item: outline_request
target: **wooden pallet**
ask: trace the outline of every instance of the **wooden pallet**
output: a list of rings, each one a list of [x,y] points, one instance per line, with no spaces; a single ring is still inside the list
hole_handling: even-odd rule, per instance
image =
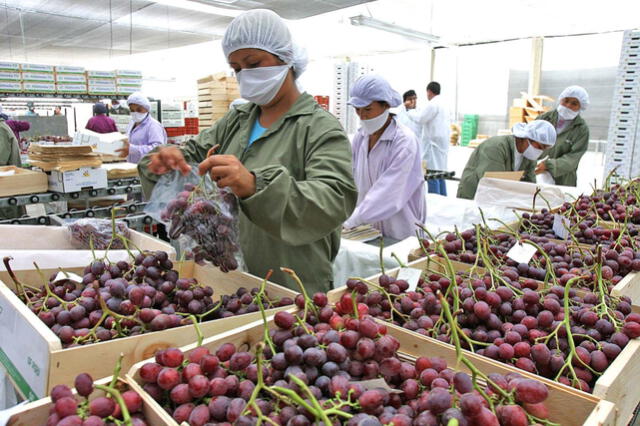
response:
[[[508,365],[465,351],[465,355],[479,369],[486,374],[493,373],[507,374],[516,371],[525,376],[544,382],[549,387],[549,397],[545,402],[550,414],[550,420],[565,425],[613,425],[615,416],[613,404],[603,401],[596,397],[522,371]],[[455,350],[453,346],[429,338],[419,339],[415,338],[414,334],[401,328],[387,325],[389,334],[397,338],[400,343],[399,355],[410,362],[421,356],[440,357],[446,360],[448,367],[454,370],[469,372],[466,368],[457,362]],[[202,345],[214,351],[225,343],[232,343],[244,350],[253,350],[256,344],[262,340],[264,331],[263,321],[257,321],[234,330],[205,340]],[[140,368],[149,360],[138,363],[131,368],[126,378],[131,387],[138,392],[143,392],[142,387],[143,383],[139,375]],[[196,348],[195,344],[180,348],[185,352],[189,352]],[[167,415],[167,425],[178,426],[175,422]],[[156,402],[152,401],[155,405],[154,410],[159,412],[161,408]],[[269,328],[273,326],[273,318],[268,319]],[[295,308],[291,312],[298,312]]]
[[[6,272],[0,272],[0,309],[3,319],[0,325],[1,340],[0,348],[6,352],[5,344],[19,345],[18,351],[21,356],[7,358],[10,365],[5,367],[12,376],[18,375],[16,381],[25,383],[21,391],[26,399],[42,398],[55,384],[72,384],[75,377],[79,372],[88,371],[95,379],[110,375],[120,352],[124,353],[123,367],[125,371],[135,363],[151,356],[159,349],[175,346],[182,346],[194,341],[196,337],[195,327],[190,325],[87,345],[64,349],[59,339],[13,292],[7,285],[14,285]],[[246,273],[235,271],[226,274],[212,266],[201,266],[188,261],[175,266],[181,277],[195,278],[201,283],[215,289],[213,298],[216,302],[221,295],[234,293],[239,287],[252,288],[260,286],[262,279]],[[260,317],[259,311],[238,316],[209,321],[199,324],[205,337],[218,334],[256,320]],[[21,282],[39,287],[43,283],[36,270],[15,271]],[[275,298],[288,297],[294,298],[296,293],[277,284],[267,283],[267,290],[270,296]],[[31,374],[32,366],[27,363],[28,358],[37,364],[38,374]],[[82,276],[84,268],[66,269]],[[44,275],[48,277],[56,270],[43,270]],[[12,325],[3,330],[2,323]],[[272,313],[286,308],[274,308]],[[0,356],[0,361],[6,361]]]
[[[640,376],[640,339],[636,339],[629,342],[612,364],[606,369],[604,373],[596,382],[592,395],[598,398],[615,404],[615,422],[609,423],[622,426],[627,425],[640,401],[640,394],[630,385],[630,381]],[[419,259],[407,265],[412,268],[437,272],[443,272],[445,268],[443,263],[437,261],[437,256]],[[521,374],[525,374],[567,389],[574,393],[582,395],[591,395],[586,393],[516,368]],[[335,303],[347,291],[346,286],[328,292],[329,303]],[[453,346],[400,327],[398,328],[420,339],[436,342],[453,349]],[[472,265],[451,261],[455,272],[468,271]],[[501,363],[482,356],[475,355],[493,364],[499,364],[513,368],[510,364]],[[396,268],[385,273],[395,278],[402,268]],[[366,279],[378,285],[379,274]],[[484,268],[476,268],[478,273],[484,272]],[[396,327],[390,324],[385,322],[388,327]]]

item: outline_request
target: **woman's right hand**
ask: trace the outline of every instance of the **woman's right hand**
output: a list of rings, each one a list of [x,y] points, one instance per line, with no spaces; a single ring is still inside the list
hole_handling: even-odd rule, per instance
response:
[[[187,175],[191,170],[191,166],[187,164],[183,155],[180,149],[174,146],[160,148],[157,153],[151,154],[148,170],[155,174],[160,175],[164,174],[172,170],[179,170],[183,175]]]

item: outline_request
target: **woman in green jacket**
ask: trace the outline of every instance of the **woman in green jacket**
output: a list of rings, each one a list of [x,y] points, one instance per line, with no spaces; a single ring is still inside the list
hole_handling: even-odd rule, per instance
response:
[[[306,58],[294,49],[289,31],[279,16],[272,11],[256,9],[237,16],[227,28],[223,41],[223,50],[238,79],[241,97],[251,102],[232,109],[211,127],[181,147],[161,147],[143,158],[139,166],[145,194],[149,195],[159,176],[172,170],[190,171],[189,163],[198,163],[199,174],[209,173],[220,187],[229,187],[240,199],[240,243],[249,272],[264,277],[269,269],[273,270],[272,280],[292,288],[296,285],[279,267],[287,267],[295,270],[309,291],[330,291],[332,278],[332,263],[339,249],[341,224],[351,215],[356,203],[357,193],[352,175],[350,143],[338,121],[319,106],[309,94],[299,92],[295,80],[304,70]],[[207,156],[210,149],[219,145],[215,155]]]
[[[483,178],[486,172],[500,172],[523,171],[522,181],[535,182],[535,176],[534,172],[536,161],[540,156],[545,148],[552,147],[556,140],[556,134],[552,125],[544,121],[535,121],[529,124],[519,123],[512,128],[513,135],[499,136],[492,137],[481,143],[473,152],[466,165],[460,180],[457,194],[458,198],[474,199],[479,181]]]
[[[548,172],[554,180],[556,185],[577,186],[577,170],[580,160],[588,148],[589,136],[589,129],[586,123],[580,115],[580,112],[585,110],[589,104],[589,96],[586,90],[579,86],[569,86],[559,95],[559,104],[556,110],[549,111],[539,116],[537,120],[546,120],[556,127],[557,137],[557,143],[543,155],[549,157],[537,166],[535,173],[540,174]]]

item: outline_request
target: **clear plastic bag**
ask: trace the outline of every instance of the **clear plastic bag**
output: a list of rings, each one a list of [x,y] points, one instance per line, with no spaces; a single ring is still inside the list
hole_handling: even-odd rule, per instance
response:
[[[178,250],[188,259],[192,259],[201,264],[207,260],[224,272],[237,269],[246,270],[239,243],[238,206],[237,197],[227,188],[218,189],[208,174],[203,177],[196,175],[197,166],[193,166],[189,175],[185,176],[176,171],[163,175],[156,184],[144,211],[158,221],[166,225],[169,237],[178,245]]]
[[[90,249],[92,245],[94,250],[105,250],[108,248],[116,250],[125,248],[124,242],[119,238],[114,238],[112,221],[109,219],[83,218],[64,225],[68,232],[73,246],[80,249]],[[124,222],[115,221],[115,233],[128,239],[130,235],[130,230]]]

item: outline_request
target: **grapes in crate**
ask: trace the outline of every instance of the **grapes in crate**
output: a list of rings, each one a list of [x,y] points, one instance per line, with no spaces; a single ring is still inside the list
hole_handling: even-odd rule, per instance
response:
[[[188,258],[192,258],[199,263],[208,261],[225,272],[237,269],[241,260],[240,248],[238,244],[239,234],[237,227],[238,201],[234,194],[227,189],[209,188],[206,178],[202,183],[196,186],[191,183],[184,184],[184,190],[177,194],[177,198],[168,203],[162,214],[162,219],[170,222],[169,229],[169,237],[184,242],[191,249],[186,252]]]
[[[181,278],[165,251],[139,253],[130,263],[125,261],[111,263],[98,259],[85,267],[83,276],[76,278],[66,276],[62,273],[53,274],[44,286],[37,287],[22,285],[10,269],[9,258],[5,258],[5,266],[14,279],[18,297],[61,339],[64,348],[168,329],[192,323],[194,317],[199,322],[256,312],[258,308],[254,299],[258,289],[238,288],[235,293],[222,295],[216,303],[212,298],[214,290],[192,278]],[[290,305],[294,301],[286,297],[279,300],[266,300],[268,308]]]

